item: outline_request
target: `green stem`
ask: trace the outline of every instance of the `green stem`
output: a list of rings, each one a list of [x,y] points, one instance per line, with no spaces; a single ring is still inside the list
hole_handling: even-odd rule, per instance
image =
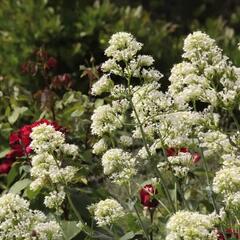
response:
[[[236,117],[232,110],[230,111],[229,111],[231,116],[233,119],[238,131],[240,131],[240,126]]]
[[[150,214],[151,227],[150,236],[150,240],[153,240],[153,231],[152,226],[153,228],[152,224],[153,226],[153,218],[155,209],[151,210],[149,210]]]
[[[84,227],[83,230],[85,229],[84,233],[88,234],[92,231],[91,230],[84,222],[80,214],[76,208],[67,189],[67,183],[64,177],[64,176],[61,175],[61,178],[64,185],[65,186],[66,194],[69,204],[78,220],[81,222]],[[54,159],[56,164],[58,168],[59,170],[60,168],[60,166],[57,160],[54,155]]]
[[[205,158],[204,155],[203,151],[201,147],[199,147],[201,156],[202,161],[203,159],[203,164],[204,168],[207,181],[207,185],[208,185],[210,191],[210,195],[213,206],[217,214],[219,212],[217,208],[217,207],[213,191],[212,186],[210,182],[210,178],[208,172],[209,172],[207,163]],[[199,144],[200,146],[200,142],[198,138]]]
[[[137,112],[135,108],[131,98],[130,99],[130,103],[134,112],[136,118],[139,126],[140,127],[140,131],[142,136],[144,146],[148,155],[151,160],[152,158],[152,156],[148,146],[147,143],[144,131],[140,120]],[[175,208],[174,204],[171,198],[170,194],[163,178],[163,177],[159,171],[157,171],[158,177],[159,175],[160,180],[167,198],[172,208],[173,212],[177,211],[175,209]]]
[[[134,209],[137,215],[138,220],[145,235],[147,239],[148,240],[150,240],[147,232],[142,221],[139,213],[134,203]]]

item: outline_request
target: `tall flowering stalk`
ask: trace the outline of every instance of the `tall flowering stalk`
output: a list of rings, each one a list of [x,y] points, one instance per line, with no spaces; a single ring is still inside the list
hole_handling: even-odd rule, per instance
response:
[[[1,171],[8,171],[13,161],[20,157],[26,156],[30,169],[30,191],[43,193],[44,197],[43,202],[48,212],[53,214],[58,223],[39,212],[30,209],[28,202],[19,196],[9,193],[3,195],[0,199],[0,236],[6,235],[8,239],[14,238],[21,239],[20,234],[25,234],[27,239],[61,239],[63,235],[60,227],[63,213],[69,218],[69,212],[66,214],[66,205],[72,208],[70,219],[74,227],[84,231],[88,239],[112,239],[221,240],[240,239],[239,227],[240,223],[240,124],[238,118],[240,111],[240,70],[224,55],[214,40],[204,33],[199,31],[191,34],[184,41],[182,62],[173,66],[169,79],[170,85],[166,91],[162,91],[160,82],[163,75],[153,67],[154,59],[150,56],[140,54],[143,47],[130,33],[120,32],[113,35],[105,52],[107,59],[101,66],[103,74],[92,86],[91,92],[96,98],[96,108],[92,115],[91,129],[94,141],[92,151],[94,155],[93,159],[99,159],[102,167],[105,182],[97,187],[107,186],[111,196],[105,196],[98,203],[94,194],[94,203],[89,203],[88,210],[94,220],[90,227],[86,225],[71,198],[69,186],[77,183],[79,169],[74,161],[79,153],[77,145],[67,143],[64,129],[55,123],[47,120],[41,120],[21,128],[10,136],[11,151],[6,155],[6,162]],[[49,59],[47,67],[52,68],[56,63],[53,59]]]
[[[237,203],[239,179],[237,174],[239,146],[239,124],[236,115],[239,111],[240,84],[239,69],[233,65],[216,44],[209,36],[201,32],[196,32],[188,36],[184,43],[183,62],[174,66],[169,79],[171,84],[166,92],[162,92],[159,81],[163,75],[153,68],[154,58],[139,53],[143,46],[129,33],[120,32],[112,36],[105,54],[109,59],[102,65],[103,76],[92,86],[92,94],[98,97],[103,97],[104,104],[96,108],[92,116],[92,133],[100,138],[93,146],[93,153],[102,156],[103,173],[108,176],[112,182],[121,186],[126,186],[129,191],[129,197],[133,202],[135,198],[131,190],[131,185],[135,186],[141,176],[147,173],[149,177],[157,177],[156,186],[162,186],[153,194],[155,200],[151,200],[151,190],[148,194],[149,202],[157,202],[153,207],[167,210],[164,215],[169,221],[167,228],[166,239],[171,240],[184,239],[227,239],[229,235],[223,229],[231,222],[238,223]],[[208,216],[200,204],[196,209],[192,194],[211,203]],[[153,239],[153,231],[145,228],[142,218],[135,207],[137,217],[147,239]],[[206,179],[198,172],[205,172]],[[141,203],[146,202],[143,198],[141,190]],[[220,192],[224,195],[223,202],[219,194]],[[190,223],[196,218],[200,219],[195,223]],[[222,163],[224,168],[217,172]],[[185,217],[189,219],[189,223],[184,222]],[[159,218],[156,213],[155,222]],[[174,215],[169,218],[169,212]],[[160,196],[158,192],[166,194]]]

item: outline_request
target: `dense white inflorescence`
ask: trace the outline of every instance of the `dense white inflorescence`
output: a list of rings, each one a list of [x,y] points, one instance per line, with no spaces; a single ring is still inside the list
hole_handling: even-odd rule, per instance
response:
[[[112,180],[117,183],[120,184],[127,182],[136,174],[136,159],[132,157],[130,153],[126,152],[125,152],[121,149],[109,149],[102,157],[102,163],[104,174],[109,175]]]
[[[35,210],[29,209],[30,203],[19,196],[9,193],[0,197],[0,239],[10,240],[14,239],[23,240],[32,240],[36,239],[43,240],[49,239],[54,240],[58,240],[63,239],[62,233],[59,224],[54,221],[47,221],[46,216],[42,212]]]
[[[93,145],[93,154],[102,155],[102,164],[104,173],[114,182],[120,184],[129,183],[134,175],[139,171],[138,167],[145,169],[156,169],[158,173],[171,178],[176,185],[195,182],[198,177],[198,173],[195,169],[207,171],[215,166],[222,165],[211,183],[213,174],[210,174],[207,191],[215,191],[214,197],[218,194],[223,196],[222,201],[230,212],[239,208],[240,169],[239,158],[240,140],[238,119],[233,115],[239,111],[240,87],[240,69],[234,66],[222,52],[214,40],[200,31],[190,34],[184,41],[183,61],[177,64],[172,68],[170,78],[170,85],[167,91],[163,92],[159,81],[163,75],[153,67],[154,59],[150,56],[139,54],[142,46],[130,33],[117,33],[112,36],[105,54],[109,58],[102,66],[103,76],[94,85],[91,92],[95,95],[106,93],[105,104],[95,109],[92,119],[92,133],[101,139]],[[204,215],[197,212],[179,211],[171,217],[167,225],[168,233],[166,240],[216,240],[217,237],[213,215]],[[173,149],[173,154],[168,155],[168,149]],[[178,151],[182,148],[189,149],[184,152]],[[185,205],[179,202],[180,207]]]
[[[62,209],[61,207],[65,198],[66,194],[67,193],[65,193],[63,188],[60,189],[62,190],[56,191],[52,191],[49,195],[45,197],[44,202],[45,206],[51,209],[57,210],[55,211],[61,213],[62,213]]]
[[[109,226],[114,223],[125,215],[123,207],[115,200],[113,199],[105,199],[107,200],[102,200],[99,202],[90,206],[89,209],[93,214],[98,226],[103,226],[107,225]]]
[[[217,235],[213,232],[212,231],[214,227],[215,218],[211,215],[204,215],[197,212],[182,211],[178,211],[172,216],[170,218],[166,226],[168,233],[166,239],[167,240],[181,240],[179,239],[186,240],[217,240]]]

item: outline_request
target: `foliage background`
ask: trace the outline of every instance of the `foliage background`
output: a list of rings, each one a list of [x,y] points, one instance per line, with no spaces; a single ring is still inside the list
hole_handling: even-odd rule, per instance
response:
[[[90,146],[92,141],[89,135],[90,114],[94,106],[85,95],[89,94],[90,79],[94,80],[97,66],[105,60],[104,50],[111,35],[116,32],[121,31],[131,32],[140,42],[144,43],[144,49],[145,53],[153,56],[156,61],[156,66],[164,75],[163,88],[167,87],[171,67],[180,61],[182,51],[183,39],[191,32],[195,30],[201,30],[207,33],[217,41],[219,45],[236,65],[240,65],[240,54],[235,50],[240,38],[240,0],[200,0],[196,1],[190,0],[101,0],[37,0],[2,0],[0,4],[0,143],[0,158],[2,158],[8,150],[8,138],[10,133],[25,124],[30,123],[41,117],[53,118],[50,112],[45,111],[44,106],[35,99],[35,94],[46,87],[42,78],[38,76],[28,76],[21,74],[20,66],[34,55],[35,51],[42,47],[58,60],[58,74],[70,73],[73,80],[72,89],[58,91],[54,104],[56,108],[56,120],[70,131],[71,141],[77,143],[81,147],[86,171],[91,172],[95,171],[94,159],[91,154]],[[95,189],[95,196],[104,195],[105,191],[95,184],[102,182],[100,172],[97,180],[88,178],[89,183],[88,188],[84,190],[89,194]],[[0,182],[3,190],[9,184],[4,175]],[[82,192],[81,198],[88,199]]]

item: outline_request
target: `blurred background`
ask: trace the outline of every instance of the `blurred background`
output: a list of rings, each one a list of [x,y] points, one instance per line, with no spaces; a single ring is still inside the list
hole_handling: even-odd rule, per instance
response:
[[[157,69],[165,75],[162,81],[163,91],[168,85],[168,79],[172,66],[181,61],[182,48],[184,38],[190,33],[197,30],[204,31],[216,40],[218,44],[236,65],[240,66],[240,52],[236,49],[240,39],[240,0],[111,0],[0,0],[0,143],[0,163],[8,150],[8,138],[11,132],[26,124],[30,123],[40,118],[46,118],[58,121],[70,130],[74,139],[85,144],[87,149],[91,147],[90,133],[90,118],[94,105],[92,96],[87,96],[92,83],[99,75],[99,65],[105,60],[104,51],[112,34],[119,31],[126,31],[132,33],[140,42],[144,43],[143,53],[153,55]]]
[[[156,60],[157,67],[165,76],[166,81],[172,65],[180,61],[182,50],[183,40],[187,34],[195,30],[203,30],[217,41],[234,63],[239,64],[240,56],[236,50],[236,46],[239,41],[240,31],[240,0],[136,0],[132,1],[127,0],[39,0],[2,0],[0,4],[0,75],[12,82],[21,84],[28,89],[35,91],[41,87],[41,81],[34,81],[21,74],[20,67],[35,51],[41,47],[45,49],[59,61],[58,71],[64,73],[71,73],[74,81],[74,88],[84,92],[88,92],[88,77],[81,78],[82,72],[78,66],[82,65],[89,66],[99,64],[105,60],[103,52],[111,35],[118,31],[128,31],[135,35],[138,40],[144,43],[144,52],[152,55]]]

